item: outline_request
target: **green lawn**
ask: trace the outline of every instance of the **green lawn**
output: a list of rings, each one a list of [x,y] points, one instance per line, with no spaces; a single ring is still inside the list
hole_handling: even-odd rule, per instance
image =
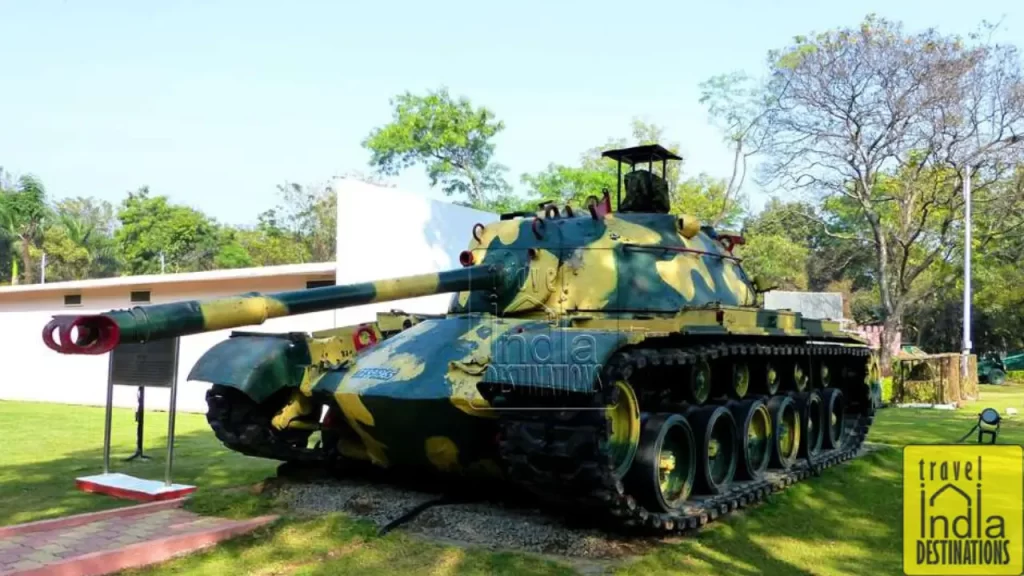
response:
[[[104,418],[104,408],[38,403],[0,401],[0,526],[125,505],[127,501],[83,493],[75,489],[75,477],[102,473]],[[179,414],[176,419],[174,481],[202,486],[204,492],[231,486],[252,484],[265,478],[276,469],[275,463],[239,455],[224,448],[214,437],[203,415]],[[135,449],[134,410],[115,409],[113,413],[111,464],[112,470],[151,479],[163,480],[166,451],[167,416],[165,412],[146,412],[144,452],[153,460],[123,462]]]
[[[595,567],[622,574],[669,573],[683,571],[705,574],[888,574],[900,572],[901,520],[901,453],[898,447],[910,443],[952,443],[969,430],[982,406],[1016,407],[1023,415],[1005,420],[999,443],[1024,444],[1024,387],[982,387],[982,400],[957,412],[890,408],[880,411],[868,441],[893,445],[824,473],[821,477],[797,485],[763,505],[710,526],[696,536],[665,544],[642,558],[609,564],[573,562],[512,553],[498,553],[428,543],[400,532],[377,538],[369,524],[337,514],[312,519],[286,516],[276,524],[208,551],[136,573],[145,574],[270,574],[401,573],[434,574],[475,573],[555,574],[592,571]],[[5,436],[0,448],[0,523],[6,524],[119,505],[122,501],[75,492],[74,477],[101,471],[102,409],[0,401],[0,430]],[[239,456],[221,448],[200,415],[179,415],[175,480],[201,486],[191,508],[235,516],[261,514],[273,506],[266,498],[230,488],[251,485],[273,473],[274,463]],[[115,412],[115,470],[156,478],[161,478],[165,422],[161,414],[149,414],[147,445],[154,461],[140,464],[119,462],[132,451],[134,424],[130,410]]]

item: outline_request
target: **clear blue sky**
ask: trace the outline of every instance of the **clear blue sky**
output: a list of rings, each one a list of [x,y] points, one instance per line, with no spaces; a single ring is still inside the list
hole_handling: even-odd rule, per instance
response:
[[[127,191],[143,185],[233,224],[249,222],[277,202],[275,185],[285,181],[318,182],[349,169],[367,170],[368,153],[359,146],[368,131],[390,119],[388,98],[405,90],[421,91],[442,85],[494,110],[508,126],[497,141],[497,159],[508,166],[514,183],[522,172],[540,170],[549,162],[573,163],[581,152],[614,136],[627,136],[634,115],[667,127],[667,139],[682,143],[686,172],[727,176],[730,157],[698,101],[698,83],[713,75],[740,69],[760,73],[767,50],[785,45],[795,35],[858,22],[868,12],[903,21],[913,30],[931,26],[965,35],[983,19],[1004,20],[1000,39],[1024,45],[1024,12],[1018,0],[825,2],[820,0],[777,2],[645,2],[643,12],[627,10],[624,2],[517,1],[504,3],[458,2],[183,2],[0,0],[0,79],[0,166],[15,174],[36,173],[54,197],[95,196],[118,203]],[[396,181],[436,197],[418,167]]]

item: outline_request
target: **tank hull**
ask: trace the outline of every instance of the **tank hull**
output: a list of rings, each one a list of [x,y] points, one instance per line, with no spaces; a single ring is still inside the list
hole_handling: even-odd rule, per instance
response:
[[[876,359],[864,343],[826,323],[802,320],[791,315],[724,307],[661,318],[595,318],[569,326],[541,319],[513,319],[473,314],[427,319],[356,354],[299,391],[328,410],[318,425],[322,435],[318,447],[309,450],[304,439],[289,446],[263,436],[229,431],[223,423],[236,417],[213,401],[209,417],[223,442],[240,452],[292,462],[309,461],[337,470],[364,464],[392,472],[491,477],[512,484],[554,504],[574,506],[619,527],[677,530],[701,525],[719,514],[856,455],[874,416],[869,384],[878,379]],[[648,430],[670,422],[688,433],[694,451],[684,504],[668,505],[662,490],[664,454],[652,456],[659,434]],[[226,366],[217,357],[231,352],[223,349],[200,361],[195,372],[202,377],[205,366]],[[710,376],[702,389],[693,375],[706,368]]]

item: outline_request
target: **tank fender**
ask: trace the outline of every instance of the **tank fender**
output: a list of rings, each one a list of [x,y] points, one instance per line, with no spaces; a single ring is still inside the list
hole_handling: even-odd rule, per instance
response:
[[[214,346],[202,355],[190,371],[188,379],[202,381],[238,389],[257,402],[262,402],[282,388],[300,387],[305,369],[310,363],[310,353],[305,341],[284,335],[270,334],[245,334],[232,336]]]
[[[574,392],[592,392],[609,383],[601,382],[602,369],[617,350],[628,344],[634,344],[643,339],[642,335],[636,334],[629,336],[621,332],[562,328],[531,327],[522,331],[512,330],[495,339],[491,347],[491,358],[483,380],[488,383],[499,384],[506,389],[519,387],[549,389]]]

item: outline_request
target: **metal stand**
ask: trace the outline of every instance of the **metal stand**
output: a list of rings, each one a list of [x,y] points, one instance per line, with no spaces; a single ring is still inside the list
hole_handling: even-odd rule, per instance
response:
[[[76,478],[76,483],[81,490],[137,500],[150,501],[181,497],[195,491],[196,486],[173,484],[172,479],[177,393],[178,386],[177,377],[180,342],[177,338],[173,340],[159,340],[141,344],[122,345],[110,353],[108,377],[103,450],[103,475]],[[138,403],[135,419],[137,423],[136,452],[124,461],[130,461],[134,459],[150,460],[143,452],[144,414],[144,387],[149,386],[169,388],[167,456],[163,481],[147,480],[120,473],[110,473],[110,463],[114,384],[136,386]]]
[[[147,461],[151,458],[143,453],[144,424],[145,386],[139,386],[137,392],[137,399],[138,403],[135,418],[137,425],[136,452],[124,460],[127,462],[137,459]]]
[[[105,413],[104,445],[103,448],[103,474],[106,475],[110,473],[110,453],[112,420],[112,412],[114,381],[113,377],[114,371],[114,366],[112,354],[108,363],[108,377]]]
[[[168,410],[167,458],[166,463],[164,483],[167,488],[171,487],[172,483],[171,479],[174,454],[174,445],[176,405],[178,382],[177,376],[180,347],[180,339],[175,339],[173,359],[173,363],[170,396]]]

